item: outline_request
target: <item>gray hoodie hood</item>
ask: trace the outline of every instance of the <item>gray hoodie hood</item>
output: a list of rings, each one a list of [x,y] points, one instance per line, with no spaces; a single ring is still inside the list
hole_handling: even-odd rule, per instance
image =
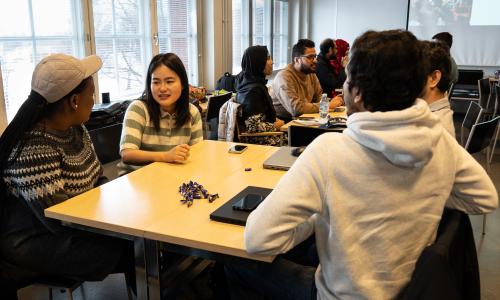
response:
[[[360,112],[352,114],[348,119],[347,124],[347,128],[344,133],[362,145],[374,151],[381,152],[391,163],[404,167],[421,167],[427,163],[432,157],[435,146],[442,134],[443,129],[439,122],[438,118],[432,114],[426,102],[421,99],[417,99],[413,106],[403,110],[384,112]]]

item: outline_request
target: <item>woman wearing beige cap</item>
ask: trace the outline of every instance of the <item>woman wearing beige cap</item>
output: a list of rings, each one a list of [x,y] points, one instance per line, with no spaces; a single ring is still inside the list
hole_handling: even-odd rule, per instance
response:
[[[103,280],[109,273],[127,271],[128,276],[133,276],[133,248],[127,241],[83,232],[63,226],[57,221],[44,217],[44,209],[68,199],[93,188],[101,182],[102,167],[92,146],[90,138],[82,123],[88,120],[93,104],[94,83],[92,77],[102,66],[102,60],[96,56],[90,56],[81,60],[62,54],[55,54],[42,59],[33,72],[31,93],[0,138],[0,161],[3,180],[0,180],[1,207],[0,226],[0,261],[10,264],[17,272],[35,276],[54,275],[61,275],[81,280]],[[9,286],[15,293],[16,285]]]

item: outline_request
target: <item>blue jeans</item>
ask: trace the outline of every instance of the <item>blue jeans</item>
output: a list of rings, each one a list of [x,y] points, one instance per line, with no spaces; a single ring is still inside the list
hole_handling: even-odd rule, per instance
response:
[[[236,262],[226,263],[225,268],[226,277],[228,284],[229,293],[232,299],[238,300],[251,299],[278,299],[282,300],[287,299],[316,299],[315,272],[319,263],[313,236],[285,254],[277,256],[275,260],[271,263],[246,260],[240,260]]]

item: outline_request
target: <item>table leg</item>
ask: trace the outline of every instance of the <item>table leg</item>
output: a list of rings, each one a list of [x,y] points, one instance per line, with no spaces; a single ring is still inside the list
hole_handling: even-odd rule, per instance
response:
[[[144,239],[136,237],[132,240],[134,241],[135,265],[136,278],[137,294],[137,300],[148,300],[148,290],[146,273],[146,269]]]
[[[146,272],[148,292],[148,299],[153,300],[161,300],[161,288],[160,273],[159,242],[152,240],[144,239],[146,268]]]

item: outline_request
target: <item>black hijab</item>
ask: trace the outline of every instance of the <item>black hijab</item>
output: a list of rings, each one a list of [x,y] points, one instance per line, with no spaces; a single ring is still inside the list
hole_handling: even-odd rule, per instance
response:
[[[265,78],[264,71],[269,54],[268,50],[266,46],[262,46],[256,45],[258,46],[251,46],[246,49],[243,55],[241,65],[242,69],[242,73],[246,76],[254,77],[259,78]]]

